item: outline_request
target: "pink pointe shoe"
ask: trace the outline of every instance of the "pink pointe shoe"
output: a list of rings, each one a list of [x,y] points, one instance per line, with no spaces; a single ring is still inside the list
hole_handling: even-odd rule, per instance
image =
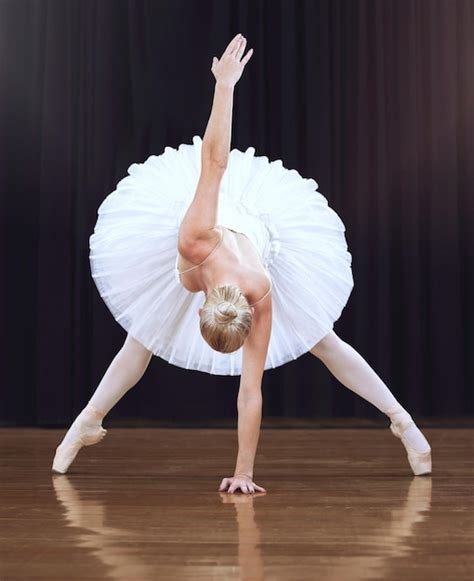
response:
[[[52,471],[63,474],[66,473],[69,467],[82,447],[92,445],[101,441],[106,436],[107,430],[101,427],[101,421],[105,414],[90,404],[88,404],[78,416],[69,429],[60,445],[56,449],[56,451],[52,466]]]
[[[431,474],[432,470],[431,448],[428,442],[414,422],[410,415],[406,412],[395,412],[390,416],[391,420],[390,428],[392,433],[401,440],[406,450],[409,463],[414,475],[420,475]],[[407,438],[407,431],[411,430],[411,437],[416,439],[423,451],[419,451],[415,450]],[[398,414],[399,418],[395,419]]]

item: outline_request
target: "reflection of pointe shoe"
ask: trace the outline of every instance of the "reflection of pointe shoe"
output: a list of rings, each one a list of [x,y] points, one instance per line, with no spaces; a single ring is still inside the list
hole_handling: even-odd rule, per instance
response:
[[[390,427],[392,433],[401,440],[407,452],[408,460],[414,474],[419,475],[429,474],[432,472],[431,449],[425,437],[420,433],[425,445],[426,451],[420,452],[414,449],[407,440],[404,434],[408,428],[414,426],[416,430],[419,430],[413,420],[408,416],[409,419],[405,419],[401,422],[391,422]]]
[[[71,427],[73,431],[72,437],[67,438],[68,433],[61,444],[57,447],[51,470],[62,474],[66,473],[70,465],[74,460],[77,454],[82,447],[99,443],[105,436],[108,431],[96,423],[105,415],[100,411],[89,403],[76,419]]]

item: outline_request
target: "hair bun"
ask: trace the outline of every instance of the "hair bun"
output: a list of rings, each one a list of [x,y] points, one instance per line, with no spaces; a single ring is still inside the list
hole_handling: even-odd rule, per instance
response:
[[[232,302],[225,301],[218,304],[216,309],[217,313],[217,318],[220,323],[228,323],[234,319],[238,316],[238,312],[236,308]]]
[[[202,337],[211,348],[222,353],[231,353],[238,350],[243,344],[250,331],[252,323],[252,311],[245,296],[237,284],[225,284],[213,288],[207,296],[200,313],[200,320],[199,324]]]

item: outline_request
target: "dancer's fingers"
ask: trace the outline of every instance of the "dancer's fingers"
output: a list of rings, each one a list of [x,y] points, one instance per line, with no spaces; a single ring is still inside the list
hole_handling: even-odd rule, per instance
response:
[[[225,490],[226,486],[227,487],[229,479],[224,477],[220,485],[218,490],[220,491]]]
[[[237,60],[239,60],[239,62],[241,58],[245,49],[247,40],[246,39],[245,37],[242,37],[241,41],[236,50],[235,57],[236,55]]]
[[[235,484],[233,484],[229,487],[228,492],[229,493],[234,493],[237,487],[237,485]]]
[[[237,42],[233,47],[229,54],[229,56],[236,58],[240,47],[243,41],[243,39],[244,38],[240,37]]]
[[[251,48],[247,53],[244,58],[240,61],[242,65],[244,65],[245,66],[248,61],[251,57],[253,53],[253,48]]]
[[[256,483],[253,483],[256,489],[257,490],[262,492],[266,492],[266,489],[260,486],[255,484]]]
[[[230,42],[226,49],[224,51],[222,56],[231,54],[231,53],[236,47],[241,37],[240,33],[238,33]]]

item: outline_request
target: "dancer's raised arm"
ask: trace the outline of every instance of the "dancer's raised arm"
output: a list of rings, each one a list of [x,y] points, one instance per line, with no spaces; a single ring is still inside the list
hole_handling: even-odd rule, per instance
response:
[[[193,246],[197,239],[205,239],[209,237],[209,233],[216,225],[220,183],[226,168],[230,151],[233,99],[234,88],[241,76],[244,68],[253,53],[253,49],[249,50],[242,60],[246,44],[246,39],[238,33],[228,45],[220,59],[214,57],[211,69],[216,79],[212,109],[203,138],[201,157],[201,172],[195,195],[182,221],[180,232],[180,242],[182,247],[186,245],[186,240]]]
[[[251,57],[253,49],[249,50],[241,61],[246,45],[246,39],[239,33],[229,44],[219,60],[214,56],[211,69],[216,81],[212,111],[204,134],[202,148],[202,162],[213,161],[223,168],[227,167],[228,157],[230,152],[233,97],[233,89],[241,76],[245,65]]]

